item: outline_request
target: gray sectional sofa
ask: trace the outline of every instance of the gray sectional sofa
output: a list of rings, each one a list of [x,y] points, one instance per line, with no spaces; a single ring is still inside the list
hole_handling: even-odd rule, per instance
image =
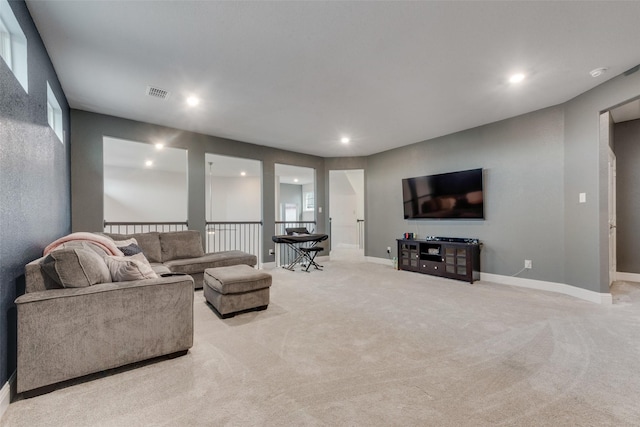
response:
[[[178,231],[176,232],[156,232],[129,234],[122,234],[100,233],[117,241],[123,241],[134,238],[151,264],[154,268],[164,266],[171,272],[188,274],[193,277],[196,289],[201,289],[203,285],[203,277],[205,269],[210,268],[244,264],[254,267],[257,263],[257,256],[236,250],[210,253],[204,253],[200,232],[194,231]]]
[[[149,262],[138,254],[128,257],[108,252],[100,242],[92,242],[92,233],[82,233],[89,240],[71,240],[26,266],[26,293],[15,300],[18,315],[17,392],[21,393],[89,374],[160,356],[186,352],[193,344],[193,303],[194,277],[201,283],[205,268],[238,264],[256,265],[256,257],[239,251],[203,254],[199,232],[192,231],[171,233],[150,233],[131,235],[106,235],[118,241],[114,243],[102,235],[95,239],[103,239],[115,248],[115,243],[133,237]],[[118,281],[112,279],[116,274]]]

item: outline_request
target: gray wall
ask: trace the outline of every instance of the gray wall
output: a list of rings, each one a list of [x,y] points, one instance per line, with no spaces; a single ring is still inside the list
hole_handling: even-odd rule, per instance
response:
[[[420,238],[430,235],[438,236],[479,238],[484,244],[481,254],[482,272],[511,276],[523,268],[525,259],[532,259],[534,268],[524,272],[519,276],[547,281],[564,282],[564,247],[562,239],[564,230],[563,108],[553,107],[511,119],[430,140],[371,156],[367,163],[366,188],[366,210],[367,220],[366,255],[386,258],[386,246],[391,246],[396,256],[396,239],[405,232],[414,232]],[[485,220],[403,220],[403,212],[401,182],[402,178],[463,170],[484,167],[485,205]]]
[[[367,219],[366,255],[384,258],[384,249],[404,232],[414,232],[420,236],[431,235],[480,238],[485,244],[481,254],[482,272],[509,275],[521,270],[524,258],[533,260],[533,270],[522,272],[521,277],[567,284],[597,292],[609,293],[608,260],[608,140],[600,137],[600,113],[640,96],[640,72],[615,77],[591,90],[559,106],[375,155],[367,159],[366,195]],[[485,167],[486,193],[486,221],[406,221],[402,219],[400,179],[404,177],[467,169],[476,167]],[[579,193],[586,193],[586,203],[578,203]]]
[[[601,140],[599,131],[600,113],[640,96],[640,72],[627,75],[620,75],[583,94],[564,104],[565,110],[565,263],[566,279],[565,283],[598,292],[609,292],[608,191],[608,164],[609,146],[605,138]],[[579,192],[587,192],[587,204],[578,204]]]
[[[70,231],[70,221],[69,142],[62,144],[47,123],[47,80],[56,95],[63,112],[63,127],[68,133],[69,125],[69,109],[55,72],[39,35],[23,2],[9,2],[26,37],[28,45],[28,95],[17,81],[4,61],[0,60],[0,276],[0,388],[15,369],[16,339],[16,321],[14,299],[24,292],[24,265],[41,256],[44,247],[54,240]]]
[[[617,170],[617,250],[617,270],[621,272],[634,273],[640,273],[640,232],[640,172],[640,124],[640,120],[633,120],[614,125],[614,135]]]
[[[186,149],[188,158],[188,184],[189,188],[188,219],[190,229],[204,231],[205,227],[205,195],[206,174],[205,153],[210,153],[252,159],[262,161],[263,171],[262,189],[263,193],[263,240],[265,244],[263,255],[264,262],[274,261],[273,255],[268,255],[268,250],[275,247],[271,240],[275,230],[275,184],[274,165],[278,163],[312,168],[316,170],[317,188],[317,200],[321,201],[325,200],[324,158],[290,152],[232,140],[210,136],[110,116],[71,109],[72,207],[72,231],[94,231],[103,229],[103,136],[107,136],[141,142],[164,140],[166,145]],[[325,232],[327,220],[324,209],[322,214],[317,214],[318,232]]]

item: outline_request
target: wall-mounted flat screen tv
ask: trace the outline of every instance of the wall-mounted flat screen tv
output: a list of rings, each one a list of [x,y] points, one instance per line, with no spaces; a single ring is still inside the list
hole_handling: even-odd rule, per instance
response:
[[[403,179],[402,184],[404,212],[404,219],[484,219],[483,169],[469,170]]]

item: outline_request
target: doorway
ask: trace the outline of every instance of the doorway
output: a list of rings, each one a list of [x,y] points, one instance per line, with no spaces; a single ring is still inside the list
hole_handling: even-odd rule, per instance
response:
[[[640,200],[637,196],[637,189],[640,184],[640,171],[637,167],[637,163],[640,158],[640,99],[634,99],[602,113],[600,123],[600,138],[601,146],[608,148],[607,183],[608,201],[609,285],[618,280],[640,282],[640,262],[636,255],[640,249],[640,243],[637,238],[640,232],[640,222],[637,213],[640,208]]]
[[[355,170],[329,170],[329,194],[331,234],[331,250],[330,255],[331,259],[363,259],[365,244],[365,215],[364,192],[364,170],[359,169]]]

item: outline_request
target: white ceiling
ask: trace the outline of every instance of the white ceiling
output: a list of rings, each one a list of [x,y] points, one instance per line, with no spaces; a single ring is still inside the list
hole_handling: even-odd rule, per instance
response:
[[[329,157],[367,155],[495,121],[565,102],[640,63],[640,51],[635,44],[640,38],[640,2],[634,1],[510,1],[374,2],[352,1],[247,2],[239,1],[26,1],[51,58],[71,107],[305,153]],[[170,91],[168,99],[162,100],[145,95],[149,85]],[[510,86],[505,80],[513,72],[524,72],[529,77],[519,86]],[[201,105],[187,109],[183,98],[191,93],[202,97]],[[589,70],[606,66],[609,72],[597,78],[590,77]],[[351,137],[349,145],[340,144],[341,136]]]

